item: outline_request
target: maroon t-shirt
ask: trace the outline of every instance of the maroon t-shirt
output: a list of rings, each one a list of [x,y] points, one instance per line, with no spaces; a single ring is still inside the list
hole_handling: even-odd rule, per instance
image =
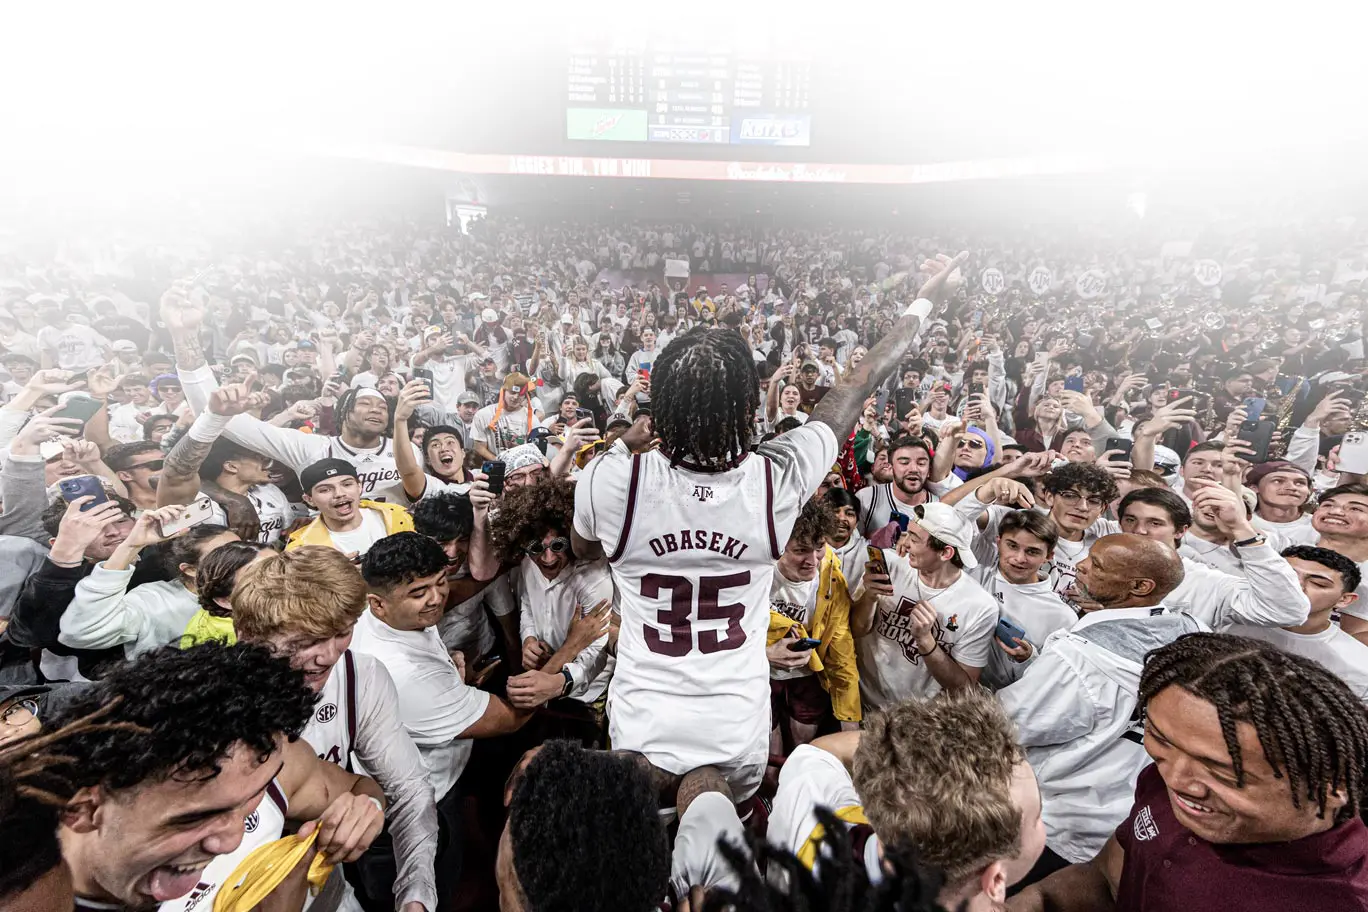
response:
[[[1163,780],[1153,764],[1139,775],[1132,812],[1115,833],[1126,856],[1116,902],[1117,912],[1201,912],[1236,909],[1242,912],[1287,912],[1291,910],[1368,910],[1368,828],[1357,818],[1319,834],[1289,842],[1269,844],[1213,845],[1194,835],[1175,818]]]

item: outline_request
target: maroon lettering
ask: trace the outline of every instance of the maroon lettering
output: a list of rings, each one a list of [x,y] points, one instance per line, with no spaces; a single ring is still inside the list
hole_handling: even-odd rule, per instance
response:
[[[657,609],[657,626],[668,629],[668,639],[664,630],[648,624],[643,624],[643,637],[648,649],[657,654],[680,657],[693,649],[694,584],[686,578],[661,574],[647,574],[642,577],[641,596],[651,599],[659,599],[663,590],[671,591],[669,608]],[[727,620],[726,630],[707,629],[700,631],[696,641],[699,651],[706,654],[737,649],[746,642],[746,634],[741,624],[746,608],[740,603],[720,604],[723,590],[749,585],[751,578],[750,570],[733,574],[715,577],[701,577],[698,582],[697,617],[699,621]]]
[[[728,536],[726,543],[721,552],[725,556],[739,559],[741,553],[744,553],[745,547],[738,539]],[[736,549],[739,544],[741,547],[741,551],[737,553]]]
[[[692,534],[691,530],[685,529],[680,531],[680,550],[694,550]]]
[[[710,538],[710,543],[707,545],[708,549],[714,552],[719,552],[722,538],[722,534],[717,532],[712,532]]]
[[[657,556],[663,556],[666,552],[664,546],[660,543],[659,539],[653,539],[655,538],[649,540],[649,546]]]
[[[663,537],[664,543],[668,552],[673,553],[679,550],[679,547],[672,533],[666,533]]]

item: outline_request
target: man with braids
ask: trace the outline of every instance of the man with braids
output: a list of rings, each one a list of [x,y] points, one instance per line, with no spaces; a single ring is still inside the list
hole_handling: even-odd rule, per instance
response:
[[[1222,634],[1196,633],[1149,653],[1138,690],[1145,716],[1144,745],[1155,762],[1138,777],[1132,811],[1093,861],[1062,870],[1008,901],[1010,910],[1079,912],[1183,909],[1187,912],[1240,908],[1243,912],[1368,909],[1368,830],[1362,821],[1364,776],[1368,763],[1368,712],[1344,683],[1320,665],[1260,641]]]
[[[752,352],[736,331],[696,329],[674,339],[655,362],[652,373],[652,413],[659,449],[634,455],[620,441],[586,468],[577,484],[573,550],[583,560],[607,554],[619,598],[621,619],[617,666],[609,697],[610,736],[615,748],[641,753],[662,775],[665,795],[677,777],[704,765],[716,766],[728,779],[735,799],[743,802],[755,792],[767,764],[769,735],[768,666],[765,653],[771,574],[804,503],[815,493],[854,427],[866,399],[901,359],[936,300],[954,289],[965,254],[927,264],[937,270],[891,330],[814,409],[807,424],[747,452],[759,393]]]
[[[329,437],[278,427],[247,414],[235,414],[225,422],[215,421],[204,433],[221,433],[223,438],[285,465],[297,473],[324,459],[341,459],[354,465],[362,494],[368,500],[402,504],[407,503],[394,453],[395,441],[386,434],[390,426],[390,407],[384,395],[372,388],[350,388],[338,398],[334,414],[342,433]],[[176,353],[178,371],[188,402],[198,415],[203,414],[218,383],[206,360],[198,334],[205,313],[176,287],[162,296],[161,316],[172,336]],[[415,462],[421,463],[422,452],[406,439],[397,445],[413,447]]]
[[[280,836],[286,818],[319,828],[318,849],[331,863],[355,861],[380,831],[383,821],[383,794],[374,781],[320,760],[299,736],[314,710],[314,696],[288,662],[257,646],[210,643],[182,650],[167,646],[120,667],[69,705],[53,724],[55,728],[99,712],[98,723],[65,735],[56,756],[34,785],[63,799],[58,834],[80,909],[148,909],[159,903],[173,903],[172,908],[212,907],[212,895],[250,849]]]

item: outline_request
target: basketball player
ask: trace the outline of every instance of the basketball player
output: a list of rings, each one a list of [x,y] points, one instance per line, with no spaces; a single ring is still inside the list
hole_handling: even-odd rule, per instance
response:
[[[742,802],[755,792],[767,762],[770,721],[766,639],[772,571],[804,503],[815,493],[852,430],[867,397],[900,361],[934,302],[952,291],[966,253],[925,264],[936,271],[888,334],[814,408],[807,423],[748,452],[754,414],[760,402],[752,352],[733,329],[696,329],[673,340],[656,361],[651,375],[654,429],[662,444],[658,449],[635,455],[619,442],[589,465],[577,482],[573,552],[584,561],[606,553],[620,598],[621,625],[616,673],[610,691],[611,740],[615,748],[640,753],[662,774],[658,783],[668,803],[680,776],[707,764],[724,774],[735,799]]]
[[[367,388],[347,389],[337,400],[335,415],[342,432],[338,436],[326,437],[272,425],[246,414],[233,415],[221,432],[224,438],[286,465],[297,473],[324,458],[344,459],[355,466],[365,499],[395,503],[407,503],[394,457],[394,441],[385,434],[390,422],[389,403],[378,390]],[[197,415],[204,412],[217,383],[203,353],[198,330],[205,314],[179,288],[172,288],[161,299],[162,319],[172,336],[179,374],[187,400]],[[401,445],[414,446],[415,460],[421,463],[421,452],[410,441],[401,441]]]

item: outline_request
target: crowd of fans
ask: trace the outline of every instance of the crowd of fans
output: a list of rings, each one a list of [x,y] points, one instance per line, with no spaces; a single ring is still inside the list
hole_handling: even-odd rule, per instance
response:
[[[0,908],[328,911],[759,909],[1179,910],[1368,908],[1364,780],[1368,757],[1368,369],[1362,333],[1368,242],[1347,219],[1312,235],[1249,229],[1147,248],[1119,239],[1074,243],[686,224],[542,224],[490,216],[461,231],[404,224],[327,227],[259,241],[132,245],[93,258],[87,246],[0,256],[0,553]],[[693,279],[664,277],[682,259]]]

